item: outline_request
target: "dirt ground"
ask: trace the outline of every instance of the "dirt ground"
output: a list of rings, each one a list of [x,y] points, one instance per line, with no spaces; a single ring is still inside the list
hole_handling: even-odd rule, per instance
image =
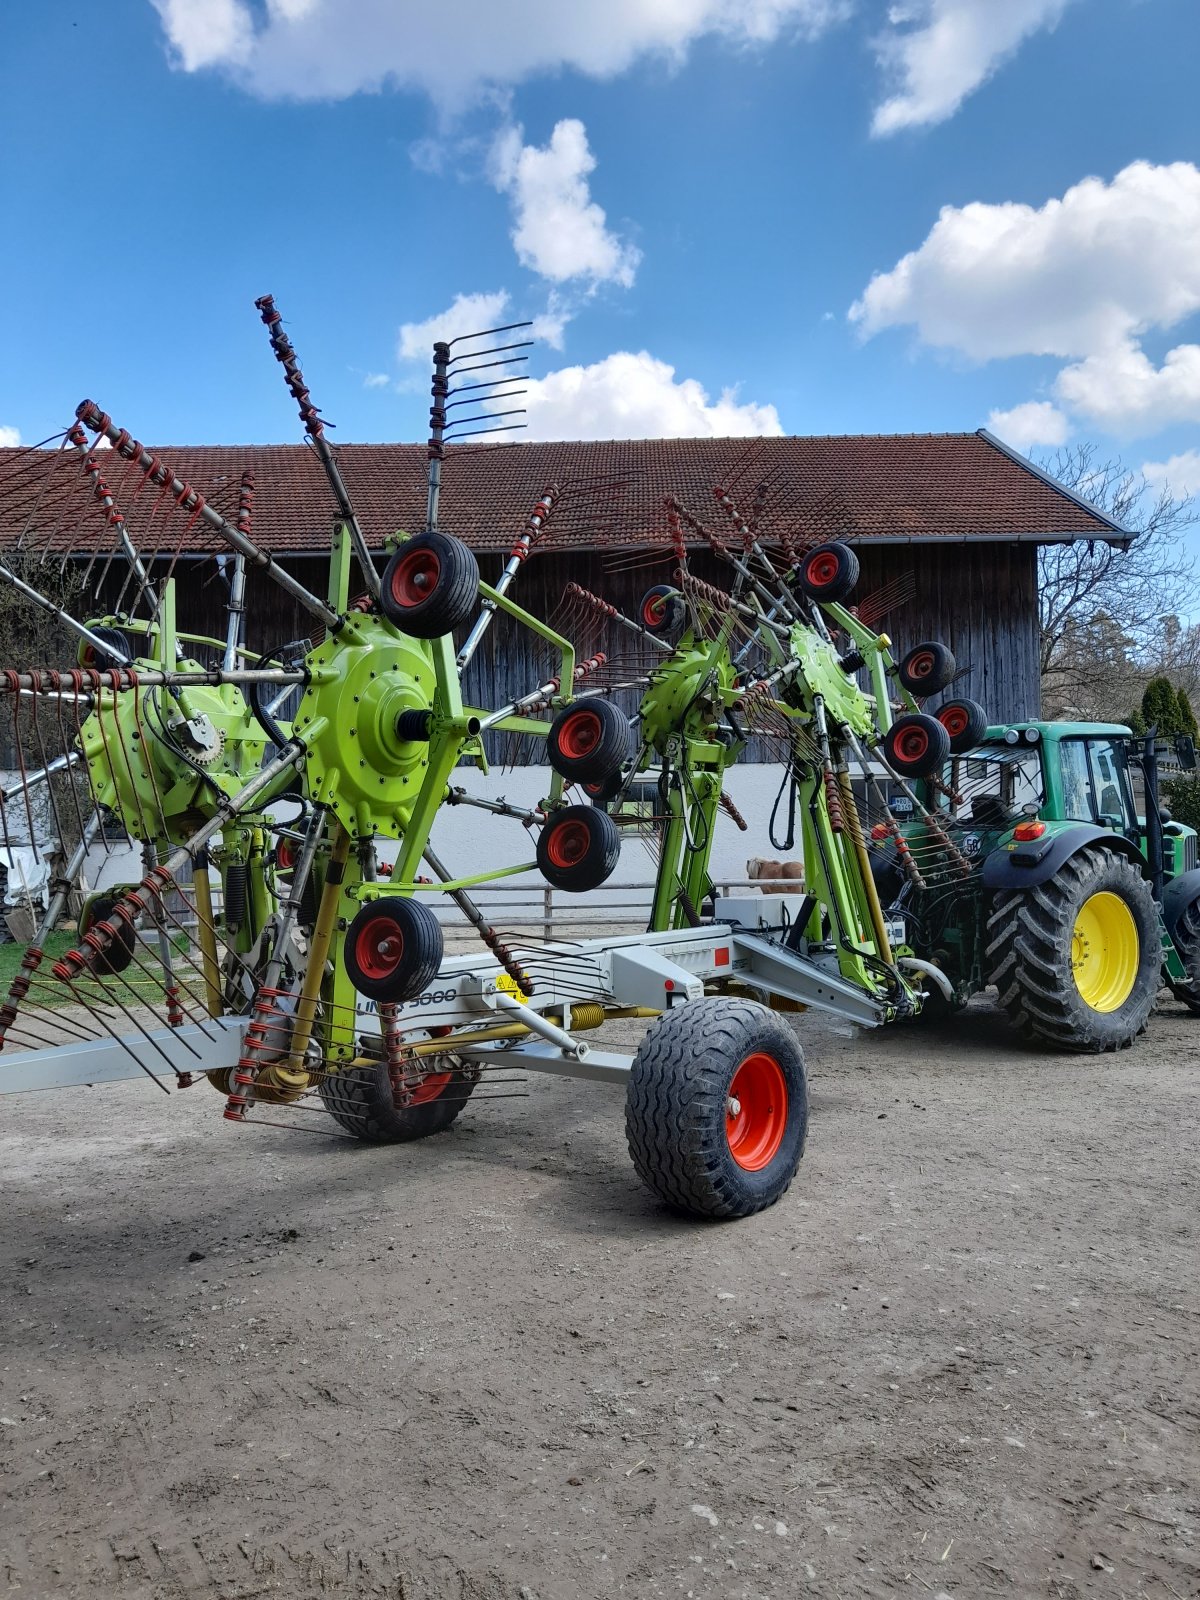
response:
[[[986,1005],[943,1027],[849,1037],[812,1018],[800,1021],[813,1091],[809,1148],[789,1195],[750,1222],[701,1226],[666,1215],[640,1187],[625,1152],[619,1089],[531,1078],[528,1096],[472,1104],[449,1135],[398,1150],[228,1125],[206,1087],[167,1099],[141,1084],[0,1099],[4,1311],[0,1349],[0,1592],[31,1596],[390,1596],[401,1600],[571,1600],[577,1597],[872,1595],[1193,1597],[1200,1594],[1200,1153],[1200,1023],[1167,1006],[1138,1047],[1116,1059],[1054,1058],[1017,1049]]]

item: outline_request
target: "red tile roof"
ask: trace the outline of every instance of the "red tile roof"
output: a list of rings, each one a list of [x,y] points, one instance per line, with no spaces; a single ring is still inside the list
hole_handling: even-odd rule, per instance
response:
[[[725,527],[712,488],[723,482],[746,513],[762,494],[761,537],[841,537],[860,542],[1124,539],[1127,532],[981,432],[961,434],[533,443],[483,452],[446,453],[439,524],[481,551],[507,550],[545,485],[557,481],[566,487],[566,510],[550,524],[563,542],[581,548],[618,543],[640,545],[661,537],[663,496],[671,494],[692,514],[719,531]],[[336,509],[318,459],[306,445],[156,447],[155,453],[232,520],[243,469],[255,472],[254,538],[276,553],[325,550]],[[82,551],[110,541],[75,452],[0,450],[0,546],[11,546],[27,527],[26,543]],[[371,545],[396,529],[424,526],[426,457],[423,445],[347,445],[337,448],[339,466]],[[183,518],[113,452],[98,457],[139,549],[174,548],[185,531],[185,550],[223,549],[217,533]]]

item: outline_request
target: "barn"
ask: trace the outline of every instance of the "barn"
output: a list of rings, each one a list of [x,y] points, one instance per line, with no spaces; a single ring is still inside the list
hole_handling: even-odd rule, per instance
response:
[[[729,536],[729,523],[713,492],[723,487],[769,548],[786,551],[820,539],[843,538],[857,550],[863,571],[858,595],[872,598],[872,617],[902,645],[937,638],[951,645],[963,674],[956,689],[981,701],[996,721],[1036,715],[1039,709],[1037,551],[1047,543],[1090,539],[1125,544],[1130,532],[985,432],[947,434],[532,443],[485,450],[447,449],[438,521],[477,551],[484,578],[494,579],[534,505],[549,484],[560,488],[558,505],[513,594],[530,612],[553,619],[571,581],[631,613],[648,585],[671,578],[663,499],[672,495],[684,512],[694,572],[721,582],[721,569],[706,548],[706,532]],[[156,447],[155,452],[224,515],[235,519],[243,474],[253,474],[252,536],[308,587],[324,595],[330,541],[337,510],[318,459],[306,445]],[[0,449],[0,546],[54,550],[86,577],[96,613],[120,605],[125,569],[95,556],[113,540],[75,451]],[[112,492],[138,548],[159,551],[155,574],[172,567],[179,579],[180,626],[207,633],[223,631],[225,546],[203,523],[171,516],[133,470],[115,453],[102,457]],[[340,445],[336,459],[371,547],[396,530],[425,526],[426,450],[418,444]],[[522,632],[495,628],[472,668],[471,698],[479,705],[501,705],[529,689],[542,667]],[[263,649],[304,635],[308,621],[280,589],[250,578],[247,643]]]

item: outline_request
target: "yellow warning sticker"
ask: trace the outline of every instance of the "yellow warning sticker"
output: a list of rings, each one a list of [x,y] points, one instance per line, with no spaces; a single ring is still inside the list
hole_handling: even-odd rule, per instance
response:
[[[496,978],[496,984],[498,989],[511,995],[522,1003],[528,1003],[528,998],[521,990],[515,979],[508,972],[503,972]]]

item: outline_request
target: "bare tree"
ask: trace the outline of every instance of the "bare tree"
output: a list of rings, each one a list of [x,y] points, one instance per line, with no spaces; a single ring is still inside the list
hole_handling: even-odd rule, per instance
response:
[[[1067,447],[1039,463],[1049,474],[1132,531],[1126,549],[1097,540],[1043,546],[1038,550],[1042,677],[1048,715],[1125,716],[1167,653],[1181,666],[1194,658],[1197,639],[1182,640],[1194,630],[1180,628],[1178,617],[1189,613],[1200,591],[1194,564],[1184,545],[1182,533],[1198,519],[1194,499],[1172,495],[1165,486],[1155,493],[1141,472],[1126,467],[1119,458],[1102,461],[1091,443]]]

